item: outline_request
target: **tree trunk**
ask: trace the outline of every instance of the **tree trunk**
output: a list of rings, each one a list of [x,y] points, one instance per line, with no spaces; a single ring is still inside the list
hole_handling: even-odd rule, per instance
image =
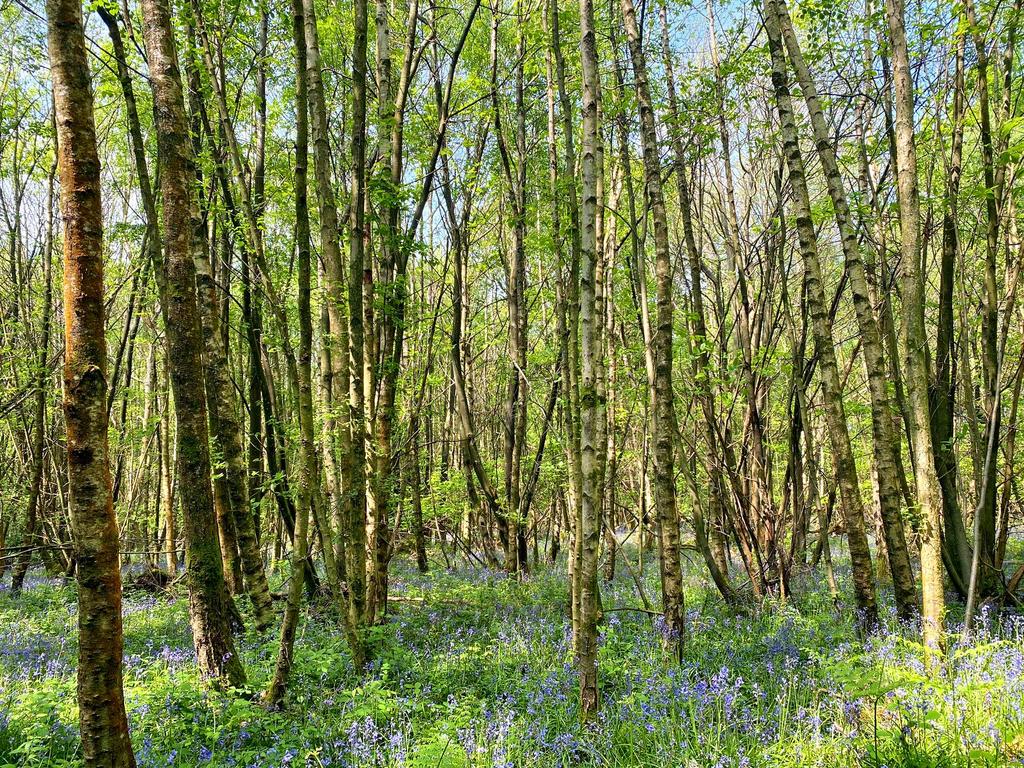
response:
[[[934,462],[934,451],[929,421],[927,341],[924,319],[925,290],[920,251],[920,217],[917,175],[917,158],[914,134],[914,95],[904,21],[904,0],[886,0],[886,13],[891,43],[895,100],[895,136],[898,198],[900,217],[904,323],[902,337],[918,500],[920,505],[921,575],[923,598],[923,638],[929,652],[941,653],[944,610],[941,552],[941,529],[942,497]]]
[[[176,575],[179,566],[177,546],[177,530],[175,508],[175,488],[172,465],[172,447],[170,419],[170,398],[169,367],[165,362],[161,387],[163,407],[159,410],[161,414],[158,429],[160,482],[161,490],[160,495],[164,518],[164,546],[166,567],[172,575]]]
[[[366,0],[353,0],[354,30],[352,53],[351,184],[348,292],[350,381],[349,400],[349,423],[351,432],[350,487],[349,551],[345,566],[349,581],[349,611],[351,624],[360,629],[365,622],[367,575],[365,441],[364,358],[364,312],[362,287],[365,257],[364,249],[366,175],[366,153],[367,15]],[[365,662],[365,657],[353,650],[354,660],[360,668]]]
[[[92,91],[81,8],[79,0],[48,0],[46,6],[64,226],[64,298],[65,320],[64,411],[66,424],[70,509],[73,522],[79,601],[78,702],[83,762],[89,768],[134,768],[136,763],[130,740],[123,696],[121,590],[117,521],[113,508],[107,437],[108,428],[102,226],[101,179],[94,124]]]
[[[332,511],[332,520],[336,538],[334,559],[340,575],[345,569],[348,526],[352,514],[351,473],[351,454],[352,436],[349,423],[348,401],[350,384],[348,329],[338,210],[332,180],[328,122],[321,65],[317,19],[313,0],[304,0],[304,13],[306,31],[308,91],[313,143],[314,172],[318,198],[321,242],[326,278],[326,307],[329,321],[330,335],[324,342],[330,351],[331,373],[330,403],[338,401],[337,416],[329,418],[325,427],[329,442],[325,449],[333,455],[336,437],[339,456],[338,471],[341,488]],[[358,642],[350,625],[346,623],[350,643]]]
[[[564,309],[559,313],[559,323],[564,323],[565,328],[558,328],[563,340],[560,364],[562,375],[562,413],[566,435],[565,448],[569,487],[568,502],[572,510],[571,519],[576,520],[582,496],[582,475],[580,449],[579,357],[579,275],[581,256],[579,200],[576,185],[577,161],[574,134],[573,104],[566,85],[566,68],[561,46],[558,1],[550,0],[548,9],[555,82],[557,89],[564,147],[561,174],[569,215],[568,229],[569,257],[567,263],[562,259],[558,284]]]
[[[956,69],[953,90],[951,145],[943,213],[938,304],[938,328],[936,340],[935,367],[929,389],[931,413],[931,425],[935,448],[936,470],[942,491],[944,536],[943,541],[943,557],[954,587],[965,597],[971,567],[972,555],[958,498],[956,457],[954,451],[954,408],[956,387],[953,377],[955,362],[954,316],[954,293],[955,271],[959,248],[959,236],[957,226],[958,199],[961,179],[964,123],[964,37],[958,34],[955,57]]]
[[[648,83],[646,58],[632,0],[621,0],[621,9],[630,51],[640,118],[645,183],[650,202],[654,231],[657,312],[653,342],[654,370],[651,407],[653,416],[654,494],[659,535],[659,549],[666,646],[672,649],[677,661],[681,661],[685,624],[685,613],[680,556],[679,525],[677,516],[674,464],[674,435],[676,422],[672,384],[673,344],[673,267],[669,244],[668,223],[661,178],[660,158],[654,109]]]
[[[299,495],[293,543],[291,576],[274,674],[264,697],[264,702],[270,707],[281,707],[286,692],[294,659],[294,643],[299,621],[303,580],[300,576],[305,570],[308,557],[308,529],[317,471],[314,440],[312,376],[311,252],[307,178],[308,144],[307,49],[303,0],[292,0],[293,39],[295,54],[295,97],[296,127],[294,181],[295,245],[297,253],[299,333],[300,337],[297,362],[299,422],[300,432],[299,459],[300,464]]]
[[[525,521],[518,517],[522,487],[521,467],[526,435],[527,399],[527,330],[528,324],[526,295],[526,169],[524,80],[525,34],[520,32],[515,71],[515,158],[510,151],[504,134],[499,97],[498,74],[498,21],[500,14],[493,15],[491,34],[491,91],[495,136],[505,183],[507,204],[511,211],[513,238],[512,252],[506,267],[508,317],[509,327],[509,357],[512,363],[507,393],[504,438],[504,468],[505,494],[504,517],[499,519],[499,530],[507,528],[505,541],[507,569],[515,574],[526,569],[520,561],[519,541]]]
[[[602,152],[599,122],[600,80],[592,0],[580,0],[583,140],[581,170],[582,181],[580,315],[582,373],[580,383],[582,498],[576,533],[579,552],[577,581],[579,609],[579,628],[575,644],[579,671],[582,718],[587,721],[595,720],[600,706],[597,657],[599,606],[598,567],[601,526],[601,458],[606,450],[603,443],[605,422],[603,383],[600,378],[603,354],[602,329],[603,320],[598,311],[598,257],[599,195]]]
[[[167,304],[165,311],[168,344],[167,359],[174,396],[176,422],[178,497],[181,501],[191,628],[201,674],[236,688],[245,683],[245,672],[234,647],[230,629],[233,606],[226,588],[217,537],[212,491],[206,401],[203,379],[202,335],[196,296],[196,277],[193,251],[197,209],[193,193],[195,174],[170,10],[166,0],[142,0],[143,27],[152,86],[161,165]]]
[[[230,487],[233,479],[229,463],[230,437],[227,433],[231,413],[226,409],[233,392],[228,381],[226,347],[221,345],[220,306],[211,255],[214,245],[213,225],[209,222],[210,212],[205,193],[200,193],[200,215],[193,252],[197,286],[197,302],[203,339],[204,376],[211,445],[212,477],[215,515],[217,522],[224,579],[230,594],[237,596],[243,592],[243,581],[233,506],[238,500],[238,489]],[[194,157],[201,157],[203,135],[200,116],[201,82],[197,68],[191,66],[188,70],[191,126],[191,136]],[[196,165],[197,187],[203,190],[205,183],[201,168]]]
[[[984,392],[983,402],[986,419],[983,445],[999,444],[1001,423],[1000,392],[997,382],[999,363],[999,296],[997,262],[1000,235],[999,192],[996,176],[992,122],[989,94],[989,59],[986,42],[973,1],[967,0],[965,9],[973,34],[977,56],[977,78],[979,122],[986,206],[986,235],[984,283],[982,302],[982,365]],[[978,507],[977,535],[973,545],[980,563],[979,586],[981,594],[991,593],[1000,581],[995,567],[997,478],[998,461],[984,461],[983,494]]]
[[[274,619],[270,594],[250,507],[248,465],[242,446],[243,425],[237,416],[238,410],[235,391],[230,375],[217,283],[206,247],[197,247],[194,252],[200,315],[204,341],[206,386],[211,436],[222,468],[214,478],[215,506],[218,518],[225,575],[233,595],[240,593],[243,585],[253,604],[255,623],[260,631],[267,629]],[[198,143],[201,132],[200,108],[193,108],[193,141]],[[200,98],[198,71],[193,69],[195,80],[191,92],[195,98]]]

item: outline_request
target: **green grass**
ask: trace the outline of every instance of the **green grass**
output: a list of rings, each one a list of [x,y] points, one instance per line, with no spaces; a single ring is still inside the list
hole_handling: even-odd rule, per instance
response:
[[[354,673],[340,629],[327,604],[311,605],[301,626],[287,709],[269,713],[244,694],[214,691],[202,683],[195,668],[183,593],[167,597],[128,595],[125,605],[125,688],[133,739],[140,766],[407,766],[466,768],[481,766],[921,766],[995,766],[1019,764],[1024,756],[1024,620],[1011,616],[993,619],[968,647],[953,642],[939,672],[925,674],[915,627],[902,627],[889,618],[883,631],[862,644],[854,635],[850,606],[834,606],[817,572],[799,576],[795,600],[732,612],[713,597],[698,563],[687,572],[689,629],[682,666],[668,662],[656,621],[640,611],[608,611],[601,625],[600,672],[603,703],[600,721],[586,728],[580,722],[567,616],[565,566],[542,569],[521,583],[478,569],[439,570],[422,577],[404,559],[394,563],[390,621],[372,631],[374,662],[364,676]],[[76,615],[74,586],[37,578],[19,601],[0,591],[0,766],[79,766],[75,695]],[[277,641],[275,632],[238,638],[253,693],[264,687],[272,671]],[[638,607],[635,582],[621,567],[615,581],[602,587],[604,608]],[[649,554],[642,579],[647,596],[658,598],[656,563]]]

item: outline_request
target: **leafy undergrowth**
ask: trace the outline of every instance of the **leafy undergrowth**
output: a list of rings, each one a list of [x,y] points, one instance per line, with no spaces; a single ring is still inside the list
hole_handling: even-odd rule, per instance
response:
[[[888,620],[885,629],[865,642],[855,640],[849,606],[835,607],[816,572],[800,577],[796,601],[738,613],[725,608],[708,593],[696,566],[688,577],[689,631],[682,665],[668,662],[656,618],[634,610],[607,610],[602,626],[600,661],[603,707],[598,723],[581,726],[570,646],[564,567],[545,569],[519,584],[502,574],[468,567],[419,575],[404,560],[393,565],[391,621],[373,631],[374,663],[361,677],[351,666],[342,634],[326,605],[312,605],[301,627],[291,692],[285,712],[267,712],[245,695],[212,691],[197,678],[184,600],[129,594],[125,604],[125,683],[129,717],[140,766],[370,767],[587,766],[988,766],[1024,764],[1024,619],[986,617],[986,627],[969,646],[952,645],[937,673],[925,674],[916,629]],[[35,576],[19,601],[0,591],[0,766],[79,766],[75,696],[76,614],[74,587]],[[277,635],[239,638],[253,692],[262,688],[272,671]],[[639,606],[635,579],[623,568],[601,594],[606,610]],[[648,596],[657,596],[656,566],[649,555],[641,581]]]

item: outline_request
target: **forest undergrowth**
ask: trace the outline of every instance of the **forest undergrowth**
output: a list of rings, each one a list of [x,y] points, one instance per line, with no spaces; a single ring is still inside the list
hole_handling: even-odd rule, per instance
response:
[[[437,564],[424,576],[405,560],[396,561],[387,623],[373,629],[374,660],[363,676],[355,673],[339,626],[326,605],[316,603],[296,642],[294,681],[284,712],[269,712],[245,691],[216,691],[198,678],[183,588],[166,594],[128,593],[125,602],[125,695],[139,766],[325,767],[329,766],[451,768],[534,766],[888,766],[998,766],[1024,764],[1024,616],[987,613],[970,643],[959,642],[951,621],[950,646],[939,671],[928,675],[923,666],[918,627],[899,625],[893,611],[883,611],[883,627],[866,641],[857,640],[851,611],[833,601],[818,570],[801,573],[791,601],[737,611],[724,606],[705,588],[697,562],[687,568],[687,634],[682,665],[671,663],[657,615],[643,611],[637,583],[655,600],[658,593],[656,560],[649,554],[639,574],[636,549],[624,548],[631,564],[602,587],[603,614],[599,655],[603,706],[596,724],[581,725],[567,609],[565,565],[559,562],[518,581],[501,572]],[[77,603],[74,586],[33,573],[19,602],[0,591],[0,766],[80,766],[75,687]],[[256,692],[273,673],[277,636],[248,632],[238,645]],[[837,567],[841,587],[850,576],[840,561]]]

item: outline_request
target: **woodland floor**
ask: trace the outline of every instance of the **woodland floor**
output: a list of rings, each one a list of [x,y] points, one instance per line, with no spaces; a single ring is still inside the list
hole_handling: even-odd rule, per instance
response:
[[[887,620],[884,630],[863,643],[855,639],[849,610],[835,610],[819,571],[800,575],[795,601],[744,613],[730,612],[707,592],[699,563],[688,565],[689,634],[681,667],[669,663],[652,616],[631,610],[609,610],[602,625],[600,660],[603,708],[597,725],[580,726],[567,616],[565,565],[552,566],[518,583],[499,573],[435,563],[427,576],[401,558],[393,566],[391,621],[375,631],[376,662],[361,680],[351,668],[344,640],[326,605],[315,606],[301,627],[289,704],[284,712],[268,712],[241,695],[211,691],[198,680],[181,587],[168,596],[130,593],[125,602],[125,688],[139,766],[309,766],[419,766],[432,768],[494,766],[984,766],[1024,764],[1024,616],[986,616],[986,630],[968,646],[953,644],[938,675],[924,675],[916,629]],[[76,610],[74,587],[34,574],[19,601],[0,591],[0,766],[79,766],[75,702]],[[271,673],[278,640],[273,632],[262,638],[249,633],[239,643],[254,691],[264,686]],[[605,609],[641,605],[633,578],[622,566],[602,591]],[[642,578],[647,596],[658,596],[655,560],[649,554]],[[637,552],[626,549],[635,569]],[[842,587],[849,574],[839,565]]]

